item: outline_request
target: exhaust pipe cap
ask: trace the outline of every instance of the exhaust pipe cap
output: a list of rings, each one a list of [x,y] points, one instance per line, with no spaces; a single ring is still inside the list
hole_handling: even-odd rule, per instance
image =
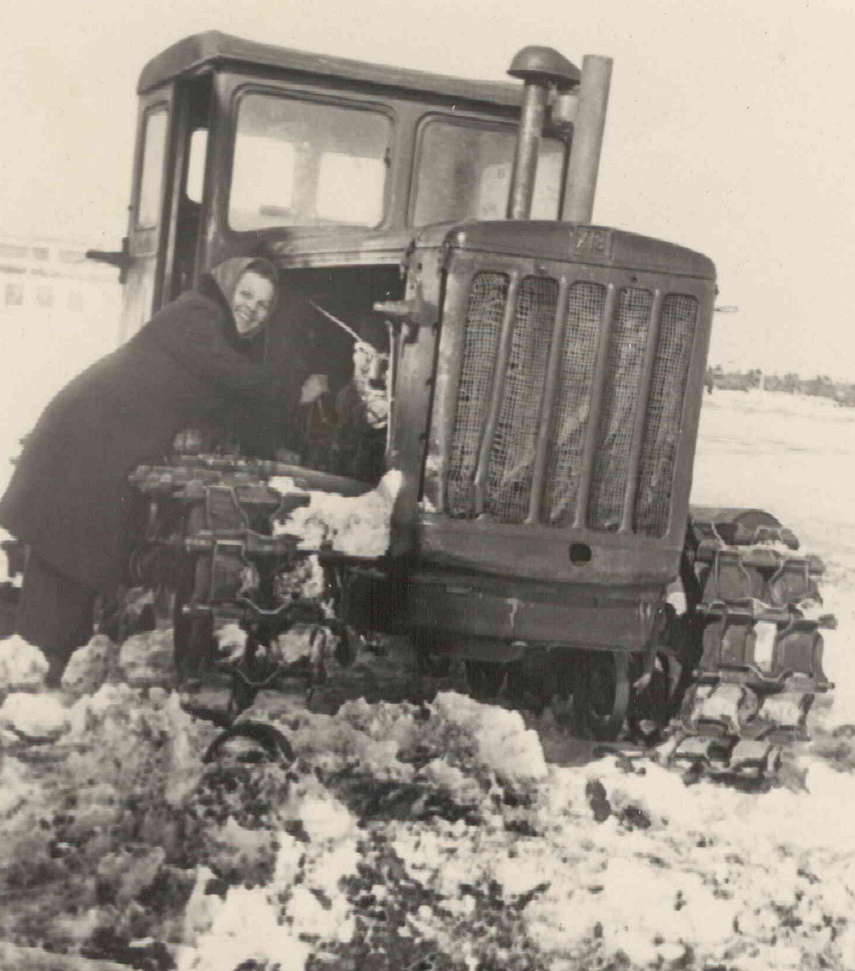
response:
[[[511,76],[527,82],[554,84],[561,90],[566,90],[579,84],[581,77],[580,70],[555,49],[541,46],[527,46],[519,51],[514,58],[507,73]]]

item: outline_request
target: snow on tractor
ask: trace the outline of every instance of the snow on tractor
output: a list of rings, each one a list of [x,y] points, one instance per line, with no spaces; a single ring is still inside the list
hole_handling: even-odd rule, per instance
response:
[[[508,71],[519,83],[477,82],[308,54],[211,32],[185,38],[146,64],[139,81],[140,112],[128,235],[120,252],[89,254],[119,266],[125,292],[122,339],[224,257],[262,252],[279,267],[287,294],[269,327],[265,360],[287,369],[296,346],[328,392],[304,409],[300,449],[281,442],[224,443],[188,429],[168,462],[132,472],[142,516],[127,581],[150,600],[149,622],[173,627],[175,655],[187,703],[229,724],[263,690],[307,684],[314,698],[416,698],[449,683],[486,700],[540,707],[564,704],[578,734],[604,740],[665,741],[671,759],[719,772],[764,777],[774,771],[782,742],[802,734],[814,695],[831,687],[822,671],[821,561],[798,551],[798,541],[771,515],[754,509],[690,509],[689,496],[716,286],[714,265],[705,256],[670,243],[591,223],[611,70],[609,58],[586,56],[581,70],[550,48],[521,49]],[[367,420],[351,426],[337,417],[334,401],[350,383]]]

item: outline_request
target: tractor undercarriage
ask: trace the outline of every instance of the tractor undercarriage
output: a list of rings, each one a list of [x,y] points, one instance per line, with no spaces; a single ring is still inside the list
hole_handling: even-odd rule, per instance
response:
[[[437,608],[435,627],[391,619],[407,585],[388,573],[382,558],[394,494],[343,479],[279,464],[196,458],[168,466],[139,468],[131,480],[148,505],[145,533],[132,559],[130,582],[149,591],[159,626],[174,625],[175,658],[185,706],[233,731],[247,731],[239,717],[261,692],[282,692],[317,710],[333,710],[346,699],[429,701],[439,690],[454,688],[486,701],[543,712],[571,721],[571,732],[700,773],[731,779],[773,780],[785,744],[807,736],[806,720],[816,694],[832,687],[822,671],[822,631],[835,621],[821,612],[818,580],[824,570],[818,557],[799,553],[796,538],[768,514],[743,510],[696,510],[688,533],[680,579],[685,602],[680,610],[665,599],[635,606],[646,626],[642,650],[606,649],[600,644],[516,641],[505,638],[442,636],[445,608]]]

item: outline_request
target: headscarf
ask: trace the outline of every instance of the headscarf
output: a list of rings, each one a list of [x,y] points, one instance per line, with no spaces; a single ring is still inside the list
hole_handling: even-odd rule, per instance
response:
[[[278,272],[273,264],[269,260],[258,257],[236,257],[225,260],[210,270],[210,274],[218,285],[229,307],[231,307],[237,285],[247,268],[252,264],[261,265],[273,274],[274,278],[278,278]],[[278,298],[278,285],[274,297],[274,308]]]

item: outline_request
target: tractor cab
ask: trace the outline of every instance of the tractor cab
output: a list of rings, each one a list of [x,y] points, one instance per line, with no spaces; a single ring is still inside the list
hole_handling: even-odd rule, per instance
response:
[[[121,267],[124,295],[119,340],[126,340],[152,315],[225,257],[262,253],[282,268],[285,297],[269,327],[265,355],[269,364],[287,366],[297,344],[308,373],[326,374],[333,395],[352,374],[353,335],[331,321],[330,314],[380,351],[389,352],[386,319],[372,309],[375,303],[403,297],[402,258],[415,232],[428,224],[504,219],[514,163],[523,86],[515,83],[478,82],[309,54],[209,32],[182,39],[149,62],[138,79],[139,113],[128,231],[120,253],[89,253]],[[542,106],[540,149],[532,176],[531,216],[554,221],[564,213],[579,70],[552,50],[532,47],[535,66],[548,79],[549,103]]]

